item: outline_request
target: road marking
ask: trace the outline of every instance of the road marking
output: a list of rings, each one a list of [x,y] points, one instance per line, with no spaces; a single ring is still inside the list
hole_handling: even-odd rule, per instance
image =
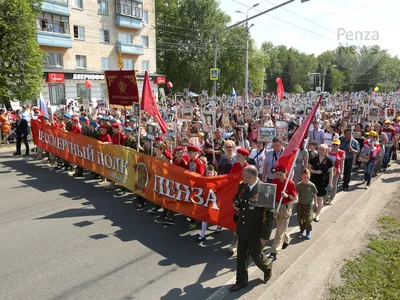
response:
[[[235,276],[222,286],[219,289],[206,299],[207,300],[221,300],[225,298],[230,292],[230,286],[234,284],[236,281],[236,276]],[[334,199],[331,203],[331,205],[326,206],[325,205],[321,211],[321,214],[333,206],[333,204],[340,200],[340,199],[345,197],[348,193],[342,191],[341,193],[337,193]],[[248,268],[248,276],[250,277],[258,268],[253,262]],[[295,226],[289,233],[289,235],[293,234],[295,232],[300,230],[299,226]],[[350,185],[354,184],[358,182],[358,180],[356,181],[352,181],[348,184]]]

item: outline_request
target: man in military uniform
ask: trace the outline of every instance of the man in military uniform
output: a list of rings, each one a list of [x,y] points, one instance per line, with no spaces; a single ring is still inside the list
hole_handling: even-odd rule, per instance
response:
[[[254,262],[264,273],[264,282],[266,282],[271,278],[272,272],[272,261],[265,256],[262,251],[262,242],[269,239],[274,225],[274,215],[272,209],[260,207],[258,201],[258,195],[259,185],[262,184],[258,177],[258,169],[254,166],[250,165],[245,168],[242,173],[243,180],[239,185],[238,191],[234,199],[233,205],[235,212],[235,220],[237,224],[236,230],[238,237],[237,260],[237,270],[236,283],[230,289],[233,293],[248,285],[248,255],[250,255]]]

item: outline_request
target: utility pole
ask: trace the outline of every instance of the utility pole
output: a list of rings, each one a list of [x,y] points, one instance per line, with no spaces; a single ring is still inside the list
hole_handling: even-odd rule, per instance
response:
[[[245,99],[246,103],[248,101],[249,81],[248,61],[249,41],[249,31],[253,24],[252,24],[249,28],[247,18],[248,20],[248,14],[250,10],[258,6],[260,4],[258,3],[255,4],[247,10],[246,15],[246,24],[245,22],[246,38],[245,57]],[[238,13],[244,13],[240,11],[235,11]]]
[[[297,0],[288,0],[288,1],[264,11],[257,14],[251,17],[236,23],[223,29],[216,31],[215,35],[214,48],[214,61],[213,68],[217,68],[217,45],[218,35],[222,32],[231,29],[231,28],[239,25],[249,21],[262,15],[282,7],[295,1]],[[218,82],[214,81],[214,96],[216,96],[217,92],[217,83]],[[304,3],[310,1],[308,0],[301,0],[301,3]]]
[[[323,74],[322,75],[323,77],[322,81],[323,79],[322,83],[322,87],[321,92],[325,92],[325,81],[326,73],[327,69],[325,67],[323,70]]]
[[[388,73],[386,70],[386,76],[385,91],[385,97],[386,95],[388,83]]]

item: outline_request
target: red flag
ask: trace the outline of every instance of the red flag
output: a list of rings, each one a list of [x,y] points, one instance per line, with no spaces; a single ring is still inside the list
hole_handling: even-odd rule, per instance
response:
[[[276,77],[277,89],[277,95],[280,100],[282,100],[283,99],[284,91],[283,83],[281,78],[279,76],[277,79]]]
[[[150,115],[156,119],[160,127],[163,134],[164,135],[166,135],[167,131],[167,126],[160,114],[151,86],[150,80],[148,74],[146,70],[145,74],[142,93],[141,110],[143,110],[149,113]]]
[[[323,97],[321,95],[317,103],[307,117],[301,124],[300,126],[294,134],[282,154],[277,161],[276,165],[281,164],[285,165],[287,173],[289,174],[295,159],[296,153],[304,141],[304,138],[309,129],[310,126]]]

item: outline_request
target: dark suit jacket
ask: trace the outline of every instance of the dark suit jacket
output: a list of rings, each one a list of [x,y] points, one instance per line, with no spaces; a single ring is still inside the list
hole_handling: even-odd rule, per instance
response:
[[[239,208],[239,217],[237,221],[237,228],[236,230],[239,237],[244,240],[258,242],[262,237],[265,241],[269,239],[274,225],[274,216],[272,210],[265,208],[257,207],[258,197],[258,188],[261,181],[258,182],[250,192],[248,184],[241,182],[239,185],[238,191],[234,199],[235,206]]]
[[[23,133],[26,137],[28,134],[28,122],[24,119],[19,119],[21,120],[17,120],[16,127],[16,132],[18,136],[21,136]]]

